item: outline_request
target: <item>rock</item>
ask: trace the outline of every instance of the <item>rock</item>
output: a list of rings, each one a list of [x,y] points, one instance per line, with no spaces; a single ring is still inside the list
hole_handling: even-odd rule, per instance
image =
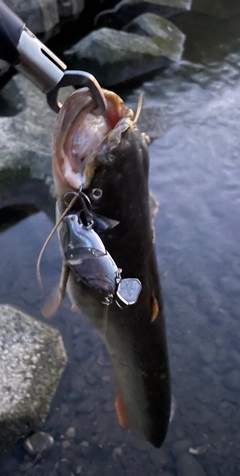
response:
[[[216,347],[214,343],[215,342],[201,342],[201,344],[199,347],[199,351],[201,355],[202,360],[207,364],[208,364],[215,360],[217,351]]]
[[[59,25],[61,17],[75,18],[84,8],[84,0],[71,0],[67,1],[61,0],[23,0],[20,2],[17,0],[5,0],[7,5],[26,23],[28,28],[35,34],[44,34],[44,38],[47,39],[54,29]]]
[[[68,440],[64,440],[62,443],[63,450],[64,449],[66,449],[70,447],[71,445],[71,444]]]
[[[184,453],[178,458],[177,465],[177,476],[206,476],[206,474],[199,462],[192,456],[190,454]]]
[[[203,445],[200,445],[192,447],[189,448],[189,452],[190,454],[198,456],[203,455],[206,453],[209,447],[209,445],[207,444]]]
[[[69,427],[66,433],[66,436],[70,438],[74,438],[76,434],[76,430],[75,427]]]
[[[149,452],[149,449],[150,451],[152,447],[150,443],[147,441],[143,439],[139,438],[136,435],[136,438],[133,438],[131,441],[131,443],[129,442],[131,445],[131,447],[139,451],[144,452]]]
[[[224,378],[223,382],[226,388],[230,390],[237,391],[239,391],[240,389],[240,373],[237,369],[233,369],[235,370],[230,371]]]
[[[0,414],[0,451],[38,429],[45,419],[53,396],[56,390],[58,383],[66,364],[66,356],[61,337],[57,330],[39,322],[11,306],[1,304],[0,309],[0,350],[1,354],[0,377],[0,399],[1,403]]]
[[[29,454],[32,455],[37,455],[41,453],[45,450],[51,447],[54,443],[54,438],[50,435],[46,433],[42,432],[38,432],[33,435],[25,440],[24,443],[24,447]]]
[[[166,453],[165,453],[163,449],[158,449],[154,448],[150,453],[150,457],[152,462],[159,468],[167,465],[169,461]]]
[[[174,443],[173,444],[171,449],[172,449],[173,456],[176,458],[182,454],[183,453],[188,451],[192,444],[190,440],[186,439],[182,439],[182,440],[177,441]]]
[[[6,73],[9,69],[10,68],[9,64],[5,61],[4,60],[0,60],[0,76],[1,76]]]
[[[15,80],[13,80],[5,86],[0,92],[0,117],[11,117],[15,116],[21,112],[26,108],[26,103],[25,98],[23,92]]]
[[[96,28],[105,27],[120,29],[134,18],[143,13],[154,13],[165,17],[169,17],[190,9],[192,0],[121,0],[114,8],[106,10],[98,14],[95,19],[95,24]]]
[[[166,42],[162,38],[154,37],[144,37],[136,34],[119,31],[107,28],[102,28],[91,33],[77,43],[70,49],[64,53],[69,68],[80,69],[80,68],[90,72],[96,77],[102,86],[107,87],[135,79],[160,68],[168,64],[171,53],[169,46],[166,47]]]
[[[90,452],[90,447],[88,442],[86,441],[82,441],[80,445],[80,450],[81,454],[85,456],[89,454]]]
[[[185,35],[172,23],[165,19],[155,14],[150,13],[146,13],[137,17],[131,22],[124,27],[125,31],[142,35],[161,38],[165,47],[168,52],[167,56],[174,61],[179,61],[181,58],[183,52],[183,48],[185,39]]]
[[[44,95],[29,81],[19,74],[12,79],[1,92],[0,98],[4,98],[6,107],[0,118],[0,208],[16,203],[16,198],[19,193],[18,203],[31,203],[48,214],[53,207],[53,202],[50,204],[51,197],[54,193],[51,165],[52,140],[54,125],[55,115],[48,107]],[[41,194],[39,190],[39,180],[44,186],[44,192]],[[62,92],[67,95],[73,90],[67,88]],[[14,181],[14,193],[10,186]],[[49,200],[46,200],[46,195],[49,191]],[[24,190],[23,183],[27,184]],[[28,196],[31,192],[31,201]],[[35,180],[34,187],[32,185]]]

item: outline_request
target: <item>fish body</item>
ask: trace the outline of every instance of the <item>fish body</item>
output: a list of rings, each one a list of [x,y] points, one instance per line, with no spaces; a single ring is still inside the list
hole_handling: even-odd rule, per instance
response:
[[[68,284],[68,292],[73,303],[99,330],[106,345],[114,369],[117,391],[116,408],[120,424],[137,430],[154,445],[159,447],[164,440],[167,431],[171,406],[169,369],[162,299],[154,246],[148,186],[149,160],[147,143],[144,135],[140,133],[132,117],[119,97],[113,93],[105,92],[108,108],[106,117],[102,119],[94,109],[89,98],[77,91],[65,102],[57,120],[54,141],[53,170],[60,215],[64,210],[64,194],[72,188],[76,190],[82,186],[92,205],[92,211],[97,215],[114,219],[119,224],[99,235],[103,245],[121,273],[123,279],[136,278],[141,284],[141,290],[134,304],[121,308],[114,299],[108,308],[107,333],[105,330],[103,320],[105,306],[95,295],[88,284],[79,279],[74,271],[70,269]],[[85,120],[101,126],[102,134],[98,143],[92,144],[90,153],[88,152],[87,139],[91,142],[91,127],[87,129],[84,124]],[[78,139],[79,144],[82,133],[85,153],[79,145],[77,159],[72,152]],[[93,194],[96,189],[102,191],[98,198]],[[87,117],[87,110],[91,111],[92,116]],[[61,223],[59,234],[65,225]],[[93,119],[95,113],[97,120]]]

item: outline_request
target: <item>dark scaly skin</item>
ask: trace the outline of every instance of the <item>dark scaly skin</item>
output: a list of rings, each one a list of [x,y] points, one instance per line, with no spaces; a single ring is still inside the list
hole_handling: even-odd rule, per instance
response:
[[[108,307],[107,330],[105,334],[104,313],[106,309],[87,286],[79,283],[71,271],[68,286],[69,293],[74,303],[100,331],[104,340],[112,362],[116,378],[117,388],[121,395],[126,415],[126,425],[139,431],[155,446],[160,447],[165,437],[168,426],[170,411],[170,381],[164,319],[161,293],[154,247],[149,202],[148,177],[149,165],[148,150],[144,140],[134,124],[130,119],[128,131],[123,132],[120,144],[109,154],[99,154],[96,160],[95,174],[90,185],[85,191],[92,201],[91,190],[99,187],[103,192],[102,198],[93,206],[93,211],[102,215],[120,221],[119,225],[101,237],[106,248],[122,272],[122,277],[136,277],[142,282],[142,290],[137,303],[122,310],[114,302]],[[153,310],[153,297],[157,300],[159,311],[155,320],[151,322]],[[63,202],[59,200],[60,210],[64,208]]]

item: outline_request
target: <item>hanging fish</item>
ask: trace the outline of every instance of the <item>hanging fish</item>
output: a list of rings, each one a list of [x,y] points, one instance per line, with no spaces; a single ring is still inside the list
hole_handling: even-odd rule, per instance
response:
[[[91,213],[104,224],[105,218],[117,222],[117,226],[108,226],[97,231],[93,227],[88,230],[86,225],[78,219],[81,208],[77,201],[67,209],[68,216],[59,225],[59,236],[63,251],[63,271],[60,284],[67,283],[67,289],[74,306],[79,310],[99,329],[112,361],[115,374],[117,391],[116,408],[120,425],[136,429],[144,435],[147,440],[157,447],[161,445],[166,435],[170,413],[170,380],[162,300],[154,246],[154,238],[149,201],[148,175],[149,171],[148,141],[146,135],[140,133],[137,127],[137,119],[114,92],[104,91],[107,107],[106,115],[102,115],[92,99],[88,90],[77,90],[68,98],[57,116],[54,138],[53,155],[53,173],[57,199],[57,216],[66,213],[66,194],[70,191],[84,191],[91,204]],[[107,292],[114,296],[108,308],[107,333],[104,329],[103,320],[106,307],[104,300],[99,299],[99,281],[101,274],[104,278],[104,283],[100,284],[101,292],[107,282],[106,277],[112,276],[107,285]],[[142,287],[133,304],[119,307],[116,296],[119,291],[120,301],[124,295],[131,301],[131,287],[135,282],[127,279],[135,279]],[[87,270],[87,261],[91,256],[91,266],[98,266],[101,258],[103,267],[98,275],[96,269]],[[72,256],[68,247],[72,240],[74,252]],[[80,250],[77,254],[76,249],[81,242]],[[61,291],[63,296],[63,285]]]

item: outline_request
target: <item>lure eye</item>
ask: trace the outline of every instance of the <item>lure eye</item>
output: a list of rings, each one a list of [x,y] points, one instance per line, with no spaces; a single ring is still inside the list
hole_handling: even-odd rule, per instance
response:
[[[92,198],[96,201],[100,200],[103,194],[102,190],[98,188],[94,188],[92,191]]]

